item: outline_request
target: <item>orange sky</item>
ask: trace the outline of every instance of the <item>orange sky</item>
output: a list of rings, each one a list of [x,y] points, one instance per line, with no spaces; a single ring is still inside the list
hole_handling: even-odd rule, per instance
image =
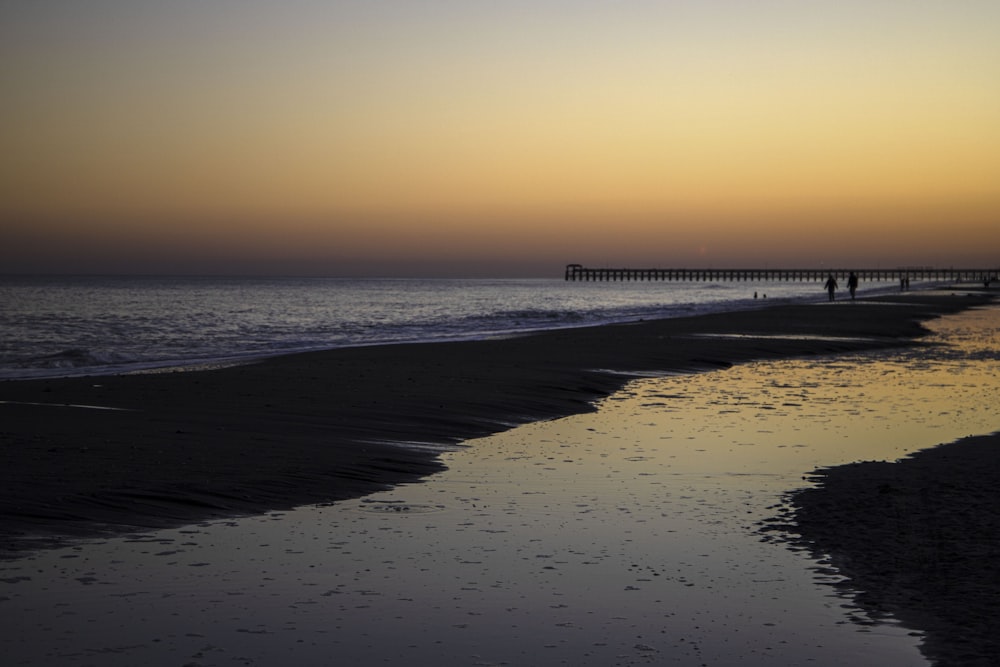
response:
[[[690,266],[892,265],[993,266],[1000,264],[1000,6],[994,2],[625,2],[569,1],[328,3],[308,0],[194,3],[111,0],[70,4],[44,0],[0,6],[0,132],[0,261],[7,270],[273,272],[386,275],[401,274],[561,275],[563,264]]]

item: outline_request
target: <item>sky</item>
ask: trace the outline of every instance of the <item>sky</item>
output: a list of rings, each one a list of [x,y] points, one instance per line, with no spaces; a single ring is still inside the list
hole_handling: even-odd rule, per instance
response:
[[[336,275],[561,276],[565,264],[643,267],[994,267],[1000,265],[1000,3],[993,0],[705,0],[695,1],[483,0],[0,0],[0,272],[71,272],[298,273]]]

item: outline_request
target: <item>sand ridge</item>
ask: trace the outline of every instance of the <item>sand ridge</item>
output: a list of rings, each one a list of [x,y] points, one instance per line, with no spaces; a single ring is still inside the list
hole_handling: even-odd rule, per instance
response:
[[[897,462],[866,461],[816,471],[817,487],[799,490],[792,495],[789,530],[795,543],[804,545],[847,578],[839,583],[874,619],[890,615],[926,633],[922,651],[937,665],[994,666],[1000,653],[1000,621],[995,613],[1000,589],[1000,432],[991,435],[971,437],[915,453]]]

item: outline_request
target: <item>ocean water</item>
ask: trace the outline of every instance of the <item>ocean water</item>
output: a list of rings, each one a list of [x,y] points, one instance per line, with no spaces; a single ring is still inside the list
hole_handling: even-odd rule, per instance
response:
[[[0,278],[0,379],[119,373],[158,368],[236,362],[294,352],[362,345],[485,338],[541,330],[754,308],[780,301],[825,300],[820,282],[569,282],[559,279],[380,279],[164,277],[7,277]],[[861,292],[894,289],[887,283],[862,284]]]

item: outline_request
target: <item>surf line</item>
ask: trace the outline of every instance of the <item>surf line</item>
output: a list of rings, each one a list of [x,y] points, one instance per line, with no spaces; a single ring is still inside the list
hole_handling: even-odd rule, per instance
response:
[[[133,409],[106,406],[76,404],[65,404],[37,402],[14,401],[0,400],[0,404],[21,405],[28,405],[50,407],[64,407],[88,409],[116,411],[137,411]]]

